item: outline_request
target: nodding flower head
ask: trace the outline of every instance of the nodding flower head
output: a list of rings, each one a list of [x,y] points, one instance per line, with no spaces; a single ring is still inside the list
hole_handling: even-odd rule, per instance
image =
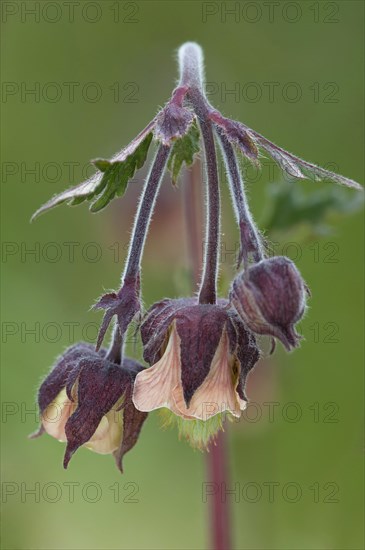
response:
[[[66,469],[73,454],[81,445],[101,454],[113,454],[121,472],[123,455],[135,445],[143,423],[147,415],[136,410],[131,400],[134,377],[144,368],[134,360],[125,358],[122,366],[109,361],[106,357],[106,349],[96,353],[91,345],[80,343],[69,348],[58,360],[50,373],[41,384],[38,395],[38,401],[41,414],[41,427],[34,437],[46,433],[67,444],[63,465]]]
[[[246,328],[233,309],[229,309],[228,302],[221,299],[217,305],[205,304],[198,304],[196,299],[164,300],[154,305],[148,313],[141,327],[141,331],[144,348],[144,357],[151,367],[137,374],[133,394],[133,403],[138,410],[146,412],[158,409],[164,409],[164,415],[168,423],[177,422],[181,435],[185,436],[193,446],[204,447],[222,426],[222,413],[226,413],[230,416],[239,417],[247,402],[244,390],[247,375],[258,360],[259,354],[254,337]]]
[[[249,209],[238,153],[259,166],[262,155],[269,155],[290,178],[332,181],[354,189],[363,189],[357,182],[314,165],[288,152],[245,124],[225,117],[211,105],[205,93],[203,54],[197,43],[189,42],[179,48],[179,82],[166,104],[131,142],[108,160],[100,158],[93,161],[97,172],[85,181],[53,197],[34,214],[33,218],[59,204],[75,205],[89,201],[91,212],[99,212],[115,198],[123,196],[130,182],[147,161],[151,143],[157,147],[139,200],[119,290],[104,294],[93,307],[105,311],[94,351],[88,344],[77,344],[63,354],[40,388],[39,396],[42,424],[38,434],[45,431],[67,444],[64,465],[81,445],[102,453],[114,453],[119,465],[124,454],[135,444],[148,411],[161,408],[167,424],[177,423],[180,433],[195,446],[203,449],[222,426],[223,414],[229,418],[239,417],[247,402],[244,390],[247,375],[260,357],[254,334],[270,335],[280,340],[288,350],[298,345],[300,338],[294,327],[305,311],[307,289],[296,267],[287,257],[265,258],[263,241]],[[204,256],[202,263],[196,243],[200,240],[197,224],[199,196],[185,195],[193,265],[196,272],[202,267],[198,298],[164,300],[152,306],[141,326],[144,357],[151,367],[146,369],[131,359],[122,359],[125,335],[133,319],[140,318],[142,303],[140,282],[143,251],[160,188],[166,172],[170,171],[172,183],[176,185],[181,169],[192,165],[199,155],[204,166],[207,199]],[[239,266],[243,262],[245,271],[233,280],[229,300],[217,300],[221,229],[220,174],[217,162],[217,143],[220,147],[240,236]],[[113,318],[116,322],[109,353],[100,347]],[[195,172],[188,177],[195,189]]]
[[[270,335],[279,339],[288,350],[298,346],[301,336],[296,333],[294,326],[304,315],[306,303],[306,295],[309,291],[304,282],[298,270],[292,261],[285,257],[279,256],[263,260],[252,266],[245,272],[240,274],[234,279],[230,295],[231,300],[239,315],[251,330],[258,334]]]

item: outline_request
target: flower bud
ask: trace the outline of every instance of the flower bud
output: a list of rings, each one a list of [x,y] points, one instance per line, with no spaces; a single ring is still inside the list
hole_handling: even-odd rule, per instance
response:
[[[299,321],[304,314],[306,302],[306,296],[309,292],[298,270],[292,261],[286,257],[279,256],[263,260],[252,266],[244,273],[239,274],[233,282],[230,295],[231,301],[242,319],[253,332],[264,335],[270,335],[279,339],[288,350],[298,346],[301,336],[297,334],[294,328],[295,323]]]
[[[175,140],[183,137],[188,131],[195,118],[193,113],[188,109],[170,101],[157,115],[156,124],[154,131],[156,139],[165,145],[171,145]]]

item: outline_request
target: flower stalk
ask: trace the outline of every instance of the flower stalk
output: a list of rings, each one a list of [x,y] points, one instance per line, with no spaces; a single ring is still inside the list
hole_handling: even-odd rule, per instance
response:
[[[106,359],[117,364],[121,364],[122,358],[123,338],[120,331],[117,323],[115,323],[113,330],[113,334],[107,354]]]
[[[209,117],[210,109],[204,94],[204,83],[203,56],[201,48],[193,43],[188,43],[180,48],[179,54],[180,74],[181,72],[180,85],[188,88],[187,97],[191,104],[197,117],[204,145],[204,153],[207,175],[207,201],[206,236],[203,271],[199,295],[199,303],[216,303],[220,237],[220,194],[216,153],[212,123]]]
[[[231,525],[230,504],[227,498],[224,502],[221,497],[220,488],[229,484],[229,480],[227,459],[226,436],[225,432],[219,432],[216,437],[215,441],[210,445],[209,450],[206,454],[206,470],[207,482],[213,484],[213,487],[217,489],[211,496],[209,503],[209,530],[211,541],[211,548],[214,550],[231,550]],[[195,287],[198,282],[198,275],[201,270],[201,258],[196,244],[200,242],[202,236],[199,226],[199,214],[203,205],[202,204],[201,195],[197,196],[194,188],[196,184],[193,169],[187,173],[185,185],[185,212],[188,212],[187,225],[187,233],[188,247],[190,254],[190,261],[193,268],[193,282]]]
[[[140,272],[140,267],[142,255],[151,218],[163,175],[166,165],[170,149],[170,147],[165,145],[160,145],[154,160],[151,171],[146,181],[146,183],[136,215],[129,249],[126,262],[126,266],[122,278],[122,286],[125,281],[133,280],[136,283],[139,278]]]
[[[94,307],[101,309],[106,309],[99,333],[97,344],[97,351],[100,347],[113,315],[116,315],[118,320],[114,328],[112,341],[107,355],[120,363],[123,356],[124,335],[131,321],[141,309],[140,296],[140,280],[141,260],[149,226],[160,186],[170,151],[170,147],[166,145],[160,145],[157,152],[149,175],[146,181],[135,219],[124,271],[121,280],[121,287],[117,294],[104,295]]]
[[[229,480],[228,453],[226,436],[225,432],[219,432],[216,441],[211,446],[207,455],[207,466],[208,482],[213,484],[214,493],[210,506],[210,525],[212,546],[213,550],[230,550],[232,546],[231,519],[230,506],[229,499],[222,499],[222,489],[229,486]]]
[[[201,284],[199,292],[199,303],[216,303],[217,293],[217,285],[220,239],[220,193],[218,177],[217,161],[212,126],[205,116],[198,119],[203,138],[205,158],[207,170],[207,206],[205,248],[203,272]],[[198,116],[199,110],[195,110]]]
[[[240,251],[237,264],[238,269],[243,260],[245,271],[249,266],[249,254],[252,253],[254,261],[258,262],[264,258],[264,253],[261,239],[250,212],[245,195],[243,179],[239,170],[235,152],[230,142],[221,130],[217,131],[220,142],[226,169],[234,210],[239,227],[240,233]]]

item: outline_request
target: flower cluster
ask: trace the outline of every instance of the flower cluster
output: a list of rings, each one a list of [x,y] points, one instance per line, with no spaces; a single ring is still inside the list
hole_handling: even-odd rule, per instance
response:
[[[40,387],[38,400],[42,421],[37,436],[44,432],[66,443],[65,468],[76,449],[82,446],[103,454],[113,453],[121,470],[123,455],[134,446],[148,413],[159,408],[166,424],[177,424],[180,434],[196,447],[207,448],[226,418],[239,418],[247,403],[245,388],[246,378],[260,357],[256,336],[265,335],[281,341],[287,350],[297,347],[300,339],[294,328],[305,312],[308,289],[295,265],[286,257],[266,257],[264,242],[248,208],[243,179],[237,157],[239,153],[259,166],[260,151],[268,154],[293,178],[313,177],[317,180],[325,178],[358,190],[359,185],[352,180],[324,170],[289,153],[242,123],[228,119],[211,106],[204,93],[203,62],[200,46],[188,42],[179,49],[180,81],[166,105],[132,142],[110,160],[98,159],[93,162],[98,171],[89,180],[54,197],[37,211],[36,215],[62,202],[73,204],[90,201],[92,212],[101,211],[115,196],[122,196],[135,171],[143,166],[152,142],[156,142],[157,148],[138,206],[120,289],[102,296],[93,307],[105,310],[95,348],[85,343],[76,344],[64,352]],[[200,286],[196,296],[176,299],[165,299],[156,303],[143,315],[141,295],[141,259],[154,207],[164,173],[168,168],[175,183],[182,167],[192,165],[202,146],[207,178],[207,215],[205,247]],[[234,279],[227,298],[217,297],[220,229],[220,190],[217,165],[217,145],[223,157],[240,237],[240,250],[237,269],[244,268]],[[140,330],[147,369],[133,359],[124,357],[124,338],[129,325],[137,317],[141,319]],[[108,351],[101,346],[112,319],[114,323],[113,337]]]

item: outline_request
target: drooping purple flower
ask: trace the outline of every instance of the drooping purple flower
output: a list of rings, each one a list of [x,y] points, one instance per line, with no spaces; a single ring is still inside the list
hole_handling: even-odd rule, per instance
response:
[[[179,49],[180,81],[169,101],[132,142],[109,160],[99,159],[92,162],[99,171],[86,181],[54,197],[36,212],[35,216],[61,203],[76,205],[89,200],[91,212],[99,212],[115,198],[123,196],[134,175],[146,162],[151,144],[157,141],[157,149],[140,198],[119,290],[104,295],[94,307],[105,311],[95,350],[86,344],[79,344],[66,351],[42,385],[38,396],[43,421],[38,435],[45,431],[67,443],[65,467],[77,448],[84,445],[100,453],[113,452],[119,465],[124,454],[134,446],[148,411],[159,408],[169,410],[188,439],[203,448],[220,427],[221,412],[229,411],[229,415],[239,417],[247,399],[244,392],[246,378],[259,356],[254,334],[267,334],[280,339],[287,349],[297,346],[300,338],[293,327],[303,314],[308,290],[294,264],[286,258],[265,259],[264,241],[250,212],[237,155],[238,151],[259,167],[260,154],[269,154],[291,178],[327,179],[354,189],[362,188],[357,182],[303,160],[275,144],[243,123],[226,118],[209,103],[205,94],[202,50],[196,43],[186,43]],[[122,359],[124,337],[129,325],[142,309],[140,285],[142,255],[157,196],[166,169],[171,171],[174,184],[183,165],[192,165],[202,145],[204,150],[207,188],[206,242],[198,299],[165,300],[152,307],[142,326],[144,356],[151,366],[148,370],[130,359]],[[230,296],[231,303],[217,299],[220,239],[220,192],[216,148],[217,139],[221,148],[240,236],[239,266],[243,262],[245,271],[234,280]],[[116,316],[112,345],[107,355],[101,346],[110,322]],[[52,413],[57,413],[54,421],[50,420]],[[212,429],[205,427],[215,421]],[[197,253],[194,263],[199,264]]]
[[[144,411],[166,408],[179,417],[187,421],[199,420],[204,422],[221,413],[227,412],[236,417],[240,417],[241,411],[245,408],[247,400],[244,390],[247,375],[257,362],[259,355],[254,336],[247,330],[237,314],[229,305],[226,300],[220,300],[217,305],[207,304],[199,304],[195,298],[188,299],[164,300],[154,305],[150,310],[141,327],[141,333],[144,346],[144,358],[152,367],[137,374],[133,394],[133,401],[137,409]]]
[[[80,343],[71,347],[59,358],[51,371],[40,386],[38,400],[41,416],[41,427],[36,436],[45,432],[59,440],[67,443],[63,465],[66,469],[72,456],[79,447],[83,446],[102,454],[113,454],[121,471],[123,455],[135,445],[147,414],[136,410],[131,399],[135,377],[144,368],[136,361],[125,357],[122,366],[106,359],[106,350],[95,351],[92,346],[85,343]]]

